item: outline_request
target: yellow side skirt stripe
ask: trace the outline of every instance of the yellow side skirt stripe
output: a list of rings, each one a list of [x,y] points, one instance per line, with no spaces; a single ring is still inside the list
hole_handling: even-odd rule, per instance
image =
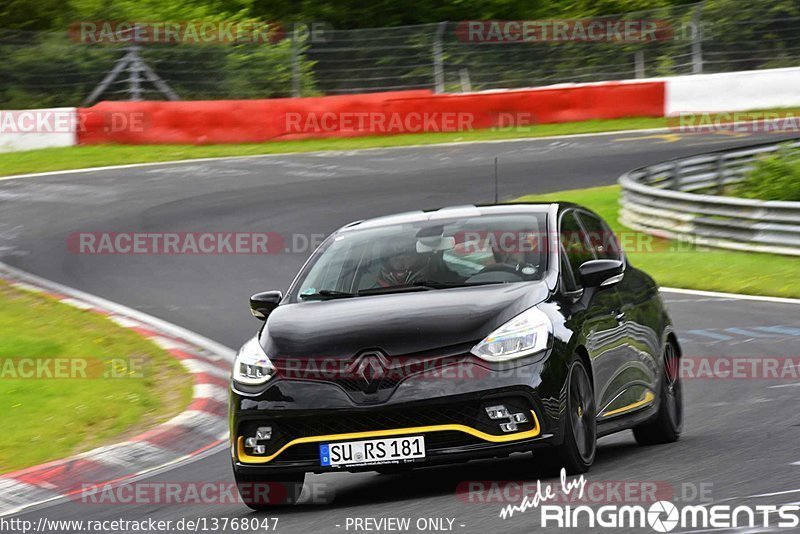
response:
[[[253,456],[246,453],[244,446],[244,436],[239,436],[237,440],[237,456],[242,463],[263,464],[271,461],[290,447],[300,444],[382,437],[419,433],[425,433],[447,431],[459,431],[490,442],[498,443],[516,441],[536,437],[541,433],[540,425],[535,412],[531,411],[535,428],[524,432],[501,435],[493,435],[485,433],[465,425],[451,424],[394,429],[388,430],[372,431],[304,437],[295,439],[282,446],[278,451],[268,456]]]
[[[649,404],[654,400],[655,396],[652,392],[646,391],[643,399],[629,405],[606,412],[602,414],[605,417],[616,415],[634,410]]]

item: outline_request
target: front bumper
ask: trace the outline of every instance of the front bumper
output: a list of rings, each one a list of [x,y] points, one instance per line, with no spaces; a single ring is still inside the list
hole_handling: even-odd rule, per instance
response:
[[[560,443],[562,434],[560,420],[561,380],[550,375],[546,386],[541,376],[558,374],[547,370],[547,361],[520,365],[512,369],[487,369],[452,375],[464,377],[433,381],[411,377],[398,384],[382,402],[365,403],[363,397],[354,398],[348,391],[333,383],[280,379],[270,382],[265,390],[257,394],[243,394],[232,390],[230,399],[231,453],[236,472],[251,474],[259,473],[361,471],[387,467],[387,464],[343,467],[321,467],[319,457],[319,444],[408,435],[425,435],[426,456],[424,460],[400,464],[404,467],[416,467],[498,456]],[[489,419],[485,408],[502,403],[515,413],[527,413],[529,419],[513,432],[502,432],[498,421]],[[255,454],[244,445],[246,437],[255,435],[255,429],[268,425],[273,431],[263,454]]]

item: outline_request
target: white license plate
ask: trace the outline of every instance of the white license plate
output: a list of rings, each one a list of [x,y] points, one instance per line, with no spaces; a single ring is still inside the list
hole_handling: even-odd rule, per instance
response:
[[[406,437],[321,444],[319,448],[321,466],[327,466],[334,467],[350,465],[363,465],[389,463],[403,463],[418,459],[425,458],[425,445],[423,436],[410,436]]]

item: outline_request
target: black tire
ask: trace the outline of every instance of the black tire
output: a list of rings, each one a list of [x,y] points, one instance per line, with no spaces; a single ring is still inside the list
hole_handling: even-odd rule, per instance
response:
[[[257,511],[269,510],[279,506],[288,506],[296,504],[302,491],[305,477],[305,473],[269,477],[249,475],[234,472],[235,479],[242,502],[250,508]]]
[[[665,346],[663,358],[663,371],[661,381],[661,387],[659,407],[657,415],[652,420],[635,427],[633,431],[636,441],[641,445],[649,445],[671,443],[679,439],[683,425],[683,403],[682,386],[679,370],[679,355],[673,343],[669,342]]]
[[[559,469],[563,467],[569,475],[585,473],[590,469],[595,460],[597,444],[597,424],[596,405],[592,383],[585,366],[581,359],[576,357],[571,363],[567,380],[567,407],[564,443],[557,450],[557,459]]]

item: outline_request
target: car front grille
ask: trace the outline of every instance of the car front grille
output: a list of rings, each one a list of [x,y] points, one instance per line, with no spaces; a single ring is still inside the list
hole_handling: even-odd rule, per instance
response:
[[[348,360],[332,360],[308,358],[296,359],[274,359],[273,363],[276,367],[278,376],[289,379],[300,379],[310,381],[334,383],[346,391],[359,397],[363,394],[377,394],[393,390],[406,379],[413,376],[435,380],[450,366],[456,366],[469,360],[473,357],[460,347],[438,353],[434,351],[427,354],[415,354],[400,356],[389,356],[378,350],[365,350]],[[375,367],[369,366],[365,371],[362,360],[370,356],[376,363]]]

